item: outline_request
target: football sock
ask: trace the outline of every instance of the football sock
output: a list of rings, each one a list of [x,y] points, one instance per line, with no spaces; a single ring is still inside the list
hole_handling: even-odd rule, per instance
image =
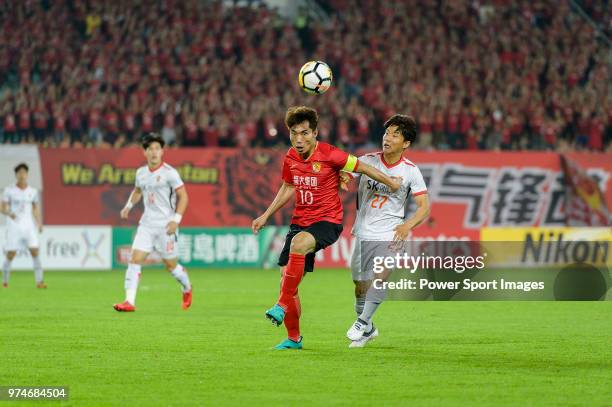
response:
[[[125,283],[126,299],[130,304],[135,305],[135,299],[141,273],[141,265],[129,263],[126,271],[125,278]]]
[[[35,276],[35,280],[37,284],[43,282],[43,271],[41,263],[39,256],[37,256],[32,258],[34,269]]]
[[[11,261],[7,259],[5,259],[2,270],[3,274],[3,283],[8,284],[10,272],[10,269]]]
[[[171,273],[174,278],[181,284],[183,292],[187,292],[191,290],[191,286],[189,278],[183,266],[179,264],[177,264],[173,271]]]
[[[358,318],[368,323],[368,326],[370,326],[373,316],[380,305],[384,300],[386,296],[386,289],[375,289],[372,285],[366,295],[366,299],[363,311]]]
[[[354,305],[357,316],[361,315],[361,314],[363,311],[366,299],[365,296],[361,296],[363,297],[356,297],[355,299],[355,303]]]
[[[363,312],[362,313],[359,317],[359,319],[363,320],[363,321],[368,323],[368,327],[369,327],[374,314],[380,305],[381,304],[380,302],[366,301]]]
[[[282,279],[281,288],[281,292],[277,303],[287,311],[288,308],[293,301],[297,292],[297,288],[304,274],[305,256],[301,254],[290,253],[289,257],[289,261]]]
[[[299,320],[301,313],[301,305],[299,295],[296,294],[294,298],[290,303],[286,311],[284,322],[286,328],[288,333],[288,338],[298,343],[300,337],[300,333]]]

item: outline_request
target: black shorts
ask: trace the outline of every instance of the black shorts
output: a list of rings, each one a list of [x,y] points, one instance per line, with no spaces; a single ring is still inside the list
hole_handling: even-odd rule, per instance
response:
[[[312,272],[314,268],[315,254],[316,252],[329,246],[336,242],[342,232],[343,228],[342,224],[337,224],[325,221],[317,222],[307,227],[303,227],[293,224],[290,225],[289,233],[287,233],[285,243],[278,260],[278,265],[282,267],[288,265],[291,241],[294,236],[303,230],[313,235],[316,241],[315,252],[307,254],[305,257],[305,272]]]

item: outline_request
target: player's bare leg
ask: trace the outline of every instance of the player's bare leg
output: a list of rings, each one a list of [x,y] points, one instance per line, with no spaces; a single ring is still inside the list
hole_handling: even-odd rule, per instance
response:
[[[135,311],[135,302],[137,290],[141,274],[141,267],[149,253],[134,249],[131,254],[131,258],[126,270],[125,279],[125,286],[126,298],[124,302],[115,304],[114,309],[121,312],[131,312]]]
[[[191,306],[192,300],[192,288],[189,277],[187,273],[185,268],[179,263],[177,257],[172,259],[162,259],[167,271],[171,273],[174,278],[181,284],[182,288],[182,308],[186,310]]]
[[[32,257],[34,271],[36,284],[36,288],[46,289],[47,285],[44,282],[43,275],[43,271],[41,263],[39,256],[39,248],[30,248],[29,250]]]
[[[12,261],[16,255],[16,251],[7,251],[5,254],[5,261],[4,261],[2,270],[3,274],[3,287],[7,288],[8,286],[9,279],[10,275],[10,268]]]

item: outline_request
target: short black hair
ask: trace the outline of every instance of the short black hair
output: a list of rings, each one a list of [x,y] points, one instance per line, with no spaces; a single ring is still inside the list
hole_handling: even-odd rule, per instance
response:
[[[384,124],[384,128],[386,129],[391,126],[397,126],[405,141],[410,141],[412,145],[416,139],[417,133],[417,128],[415,119],[411,116],[399,114],[395,114],[388,119]]]
[[[142,147],[146,150],[153,142],[156,142],[160,144],[161,148],[164,148],[165,144],[165,142],[162,137],[158,134],[153,132],[147,134],[142,137],[141,142]]]
[[[316,130],[318,125],[318,114],[316,110],[312,108],[305,106],[293,106],[288,109],[285,116],[285,124],[288,129],[291,129],[294,125],[299,124],[305,121],[309,121],[309,126],[312,131]]]
[[[21,169],[25,169],[27,173],[28,171],[29,173],[29,168],[27,164],[25,163],[20,163],[14,168],[14,172],[16,173],[20,171]]]

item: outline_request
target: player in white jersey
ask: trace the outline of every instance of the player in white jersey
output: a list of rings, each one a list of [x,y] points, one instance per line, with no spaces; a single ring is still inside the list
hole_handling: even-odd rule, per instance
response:
[[[426,186],[421,173],[417,166],[403,156],[404,151],[416,140],[416,123],[413,117],[395,114],[384,123],[385,130],[382,142],[382,152],[363,155],[359,160],[372,166],[392,177],[401,179],[401,188],[393,193],[385,186],[364,175],[360,175],[358,194],[358,208],[352,232],[356,239],[354,251],[351,260],[352,274],[355,286],[355,310],[358,318],[348,331],[347,336],[352,341],[349,347],[363,347],[369,341],[378,336],[378,331],[372,323],[372,318],[378,307],[384,298],[385,292],[381,290],[376,290],[371,286],[374,275],[371,265],[374,256],[394,255],[389,243],[382,242],[403,241],[409,237],[412,230],[426,219],[430,211],[430,206]],[[410,193],[418,206],[412,217],[406,219],[407,205]],[[376,277],[385,279],[388,275]]]
[[[122,219],[127,219],[130,210],[143,197],[144,212],[141,218],[133,243],[131,257],[125,276],[125,285],[126,297],[125,301],[114,305],[115,310],[123,312],[130,312],[135,311],[135,301],[137,289],[141,273],[141,267],[149,253],[154,249],[161,254],[162,260],[166,268],[182,286],[182,309],[188,309],[192,301],[192,290],[189,278],[183,266],[178,263],[178,226],[188,205],[188,196],[178,172],[172,167],[162,161],[164,141],[158,134],[152,133],[143,138],[142,145],[148,165],[139,168],[136,173],[135,187],[121,213]]]
[[[7,216],[6,233],[5,260],[3,264],[3,287],[8,287],[11,263],[19,249],[28,249],[32,257],[34,267],[36,286],[40,288],[48,288],[43,280],[43,271],[39,255],[39,234],[42,230],[42,226],[38,193],[35,188],[28,185],[28,176],[29,168],[24,162],[15,167],[16,183],[5,188],[2,197],[1,212]]]

